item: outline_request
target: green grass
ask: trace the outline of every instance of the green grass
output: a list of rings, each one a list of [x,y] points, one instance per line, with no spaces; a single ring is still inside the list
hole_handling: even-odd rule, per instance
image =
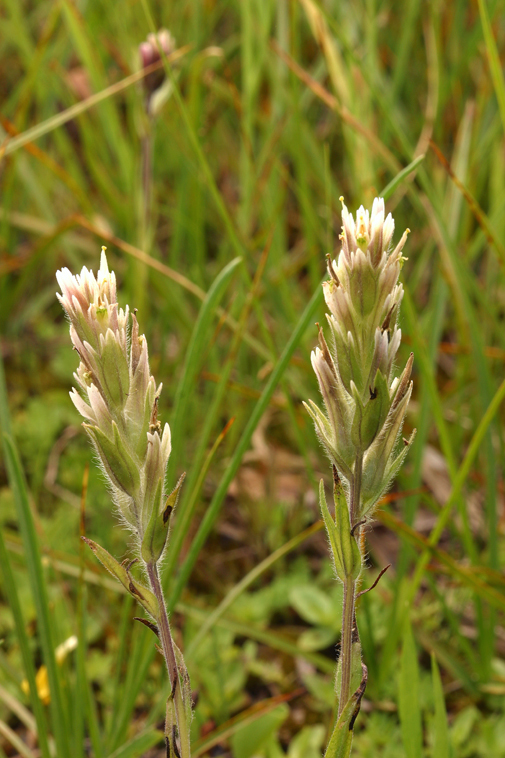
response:
[[[77,362],[55,294],[57,268],[97,267],[102,243],[120,282],[120,301],[138,309],[139,322],[149,341],[151,369],[163,386],[159,416],[173,427],[169,486],[186,470],[163,577],[177,643],[187,650],[193,688],[199,693],[193,726],[195,755],[217,748],[236,758],[320,755],[333,719],[332,673],[340,610],[322,531],[315,526],[317,483],[330,472],[301,401],[319,395],[309,358],[325,315],[320,289],[327,254],[338,246],[341,195],[351,211],[383,192],[396,221],[396,240],[408,226],[400,365],[415,351],[414,395],[405,430],[418,429],[416,442],[370,537],[368,587],[387,561],[394,566],[360,602],[358,620],[370,679],[353,741],[355,758],[498,758],[505,755],[503,385],[505,357],[505,188],[502,0],[467,3],[333,3],[314,0],[220,0],[154,4],[150,0],[120,4],[5,0],[0,20],[0,58],[3,65],[0,330],[5,382],[0,382],[0,421],[3,455],[0,471],[0,755],[83,757],[161,756],[166,681],[150,631],[134,623],[132,602],[80,546],[80,502],[87,462],[91,464],[85,504],[85,532],[120,560],[129,554],[128,536],[119,526],[68,395]],[[168,27],[179,49],[169,69],[174,91],[152,124],[146,123],[135,49],[157,26]],[[153,153],[150,220],[145,220],[140,141],[150,131]],[[48,705],[36,698],[35,674],[44,663],[52,693]],[[78,648],[57,664],[55,648],[75,634]]]

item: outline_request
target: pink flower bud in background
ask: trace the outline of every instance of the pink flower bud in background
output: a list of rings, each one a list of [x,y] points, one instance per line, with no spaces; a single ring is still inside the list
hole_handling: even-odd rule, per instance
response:
[[[170,55],[175,50],[175,40],[167,29],[161,29],[155,34],[149,34],[146,40],[139,45],[139,52],[141,67],[144,69]],[[147,99],[149,101],[154,92],[161,87],[165,79],[165,72],[162,66],[158,70],[151,72],[144,77],[143,84]]]

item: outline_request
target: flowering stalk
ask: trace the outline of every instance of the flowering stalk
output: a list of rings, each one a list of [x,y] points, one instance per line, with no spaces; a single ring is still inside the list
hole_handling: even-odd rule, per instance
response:
[[[139,248],[147,251],[151,246],[153,231],[152,206],[153,184],[153,153],[154,131],[156,117],[172,92],[172,81],[166,77],[165,70],[162,68],[146,74],[142,81],[143,101],[142,111],[139,115],[140,147],[140,199]],[[147,39],[138,46],[138,55],[142,69],[147,70],[156,63],[170,56],[175,51],[175,40],[167,29],[161,29],[155,34],[148,34]],[[144,294],[146,290],[147,269],[144,262],[136,262],[136,299],[140,307],[144,310]]]
[[[143,79],[144,109],[145,118],[141,137],[141,182],[143,199],[142,220],[142,244],[146,241],[150,233],[151,221],[150,216],[152,185],[152,130],[155,118],[171,93],[172,87],[170,80],[166,78],[164,69],[162,69],[149,72]],[[154,64],[171,55],[175,48],[175,41],[167,29],[161,29],[155,34],[149,34],[146,40],[140,43],[138,50],[141,65],[143,69],[147,69]],[[142,249],[146,248],[141,244]]]
[[[355,614],[355,601],[363,564],[364,538],[362,527],[371,516],[380,498],[401,466],[413,439],[401,440],[401,431],[412,390],[411,374],[413,359],[412,353],[400,377],[393,378],[393,365],[402,338],[397,322],[404,287],[398,281],[403,262],[402,251],[408,234],[407,230],[394,250],[390,251],[394,222],[390,213],[385,219],[384,200],[377,197],[370,213],[360,206],[355,221],[343,203],[342,218],[341,251],[337,261],[328,260],[329,281],[323,284],[325,300],[330,312],[327,316],[332,339],[329,347],[320,328],[318,345],[311,358],[323,398],[325,413],[312,401],[305,405],[315,424],[316,431],[330,459],[333,471],[335,515],[331,516],[327,504],[322,480],[320,486],[320,502],[337,576],[343,585],[343,612],[341,648],[337,669],[338,718],[326,752],[327,758],[343,758],[350,754],[353,726],[366,685],[367,671],[361,657],[361,649]]]
[[[102,546],[88,539],[84,539],[102,563],[123,585],[151,616],[154,622],[142,620],[160,639],[171,684],[171,693],[168,701],[165,737],[169,758],[190,758],[189,727],[191,719],[191,699],[188,676],[182,656],[173,642],[159,578],[158,568],[167,544],[170,515],[177,502],[183,476],[168,498],[165,489],[165,476],[171,448],[170,428],[167,424],[162,428],[157,416],[158,402],[162,386],[157,387],[149,369],[147,342],[144,335],[140,335],[136,316],[118,307],[114,272],[109,272],[104,248],[102,248],[101,265],[96,277],[85,268],[76,277],[66,268],[56,274],[62,293],[58,297],[69,318],[71,341],[81,361],[74,376],[81,392],[73,389],[70,395],[79,413],[85,418],[84,427],[94,447],[107,480],[111,495],[124,523],[133,533],[138,556],[135,560],[119,564]],[[130,572],[131,566],[139,560],[149,580],[150,589],[133,578]]]

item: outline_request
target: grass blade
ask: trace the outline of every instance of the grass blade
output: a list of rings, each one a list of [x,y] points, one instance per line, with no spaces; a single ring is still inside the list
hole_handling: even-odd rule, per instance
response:
[[[422,758],[422,729],[421,712],[419,698],[419,671],[416,648],[410,624],[408,621],[405,626],[399,677],[399,683],[398,704],[403,742],[406,758]]]
[[[58,749],[69,755],[68,732],[66,728],[67,712],[64,708],[58,669],[56,662],[48,595],[45,583],[38,542],[29,503],[27,490],[18,455],[11,438],[4,434],[3,440],[6,465],[17,508],[19,521],[25,549],[25,555],[32,592],[37,613],[41,646],[47,668],[51,697],[50,703],[54,735]]]
[[[3,587],[9,602],[15,623],[17,638],[21,651],[26,678],[29,685],[31,706],[36,720],[39,747],[43,758],[50,758],[50,754],[47,736],[47,725],[43,708],[38,696],[35,678],[35,668],[30,649],[30,645],[26,631],[26,624],[24,619],[8,554],[5,545],[2,532],[0,530],[0,565]]]
[[[494,38],[491,25],[485,0],[478,0],[479,10],[490,68],[494,86],[495,92],[498,102],[500,114],[504,131],[505,131],[505,84],[502,67],[495,39]]]
[[[163,733],[159,731],[149,731],[136,736],[112,753],[108,754],[107,758],[136,758],[141,755],[146,751],[163,741]]]
[[[212,318],[215,311],[235,270],[241,262],[241,258],[234,258],[218,275],[211,286],[200,311],[187,351],[183,373],[179,381],[177,392],[174,403],[174,411],[170,422],[172,438],[176,440],[182,436],[184,431],[184,422],[189,401],[194,390],[194,383],[201,365],[201,360],[213,323]],[[176,470],[178,445],[175,445],[170,458],[167,474],[167,481],[171,481]]]
[[[169,601],[169,610],[174,607],[186,583],[200,551],[217,517],[228,488],[240,465],[242,458],[250,443],[252,435],[268,405],[274,391],[288,365],[292,355],[315,312],[322,296],[321,288],[318,288],[309,302],[267,383],[265,388],[252,413],[231,460],[206,512],[199,529],[193,541],[187,557],[182,567]]]
[[[471,588],[483,600],[491,606],[500,610],[505,610],[505,595],[502,590],[497,590],[488,583],[481,580],[473,567],[462,566],[446,552],[431,544],[430,539],[423,536],[391,514],[383,511],[377,513],[377,519],[383,524],[400,535],[414,546],[419,548],[423,551],[419,557],[415,576],[412,580],[409,592],[411,600],[415,595],[423,578],[424,570],[431,556],[436,557],[442,565],[446,566],[449,572],[463,584]]]
[[[0,356],[0,419],[3,431],[2,440],[6,468],[16,507],[17,514],[25,551],[25,557],[31,589],[37,614],[40,641],[47,670],[51,696],[50,706],[52,718],[52,724],[58,753],[62,755],[70,755],[66,713],[63,703],[59,674],[55,658],[55,646],[53,638],[48,596],[44,578],[39,546],[23,473],[17,450],[9,433],[10,427],[5,380],[3,370],[3,363]]]
[[[11,154],[25,145],[38,139],[42,136],[67,123],[81,114],[103,101],[141,81],[149,72],[153,72],[162,67],[162,63],[158,62],[145,69],[133,74],[76,104],[38,124],[8,141],[2,149],[0,156]],[[172,63],[186,53],[187,47],[173,53],[169,58]]]
[[[12,729],[2,720],[0,720],[0,734],[10,743],[12,747],[16,749],[19,755],[23,758],[36,758],[36,753],[29,749],[13,729]]]
[[[112,751],[117,750],[126,736],[138,693],[146,679],[148,669],[154,654],[154,639],[151,632],[135,628],[132,643],[131,641],[129,664],[122,690],[123,697],[120,701],[119,709],[113,713],[111,735],[107,742],[108,749]],[[135,623],[132,619],[131,623]]]
[[[425,155],[419,155],[394,177],[378,195],[386,200],[387,200],[404,180],[408,176],[421,164],[425,157]]]
[[[451,758],[451,754],[445,702],[440,674],[436,658],[432,654],[432,673],[434,712],[434,737],[432,754],[433,758]]]
[[[315,533],[323,528],[323,522],[320,520],[292,539],[261,562],[244,577],[241,581],[234,585],[218,606],[214,610],[206,619],[200,628],[197,634],[191,642],[186,651],[186,659],[189,660],[191,656],[205,636],[219,619],[240,595],[279,559],[286,555]]]
[[[226,739],[238,733],[242,730],[255,723],[267,714],[280,710],[280,720],[284,720],[290,711],[282,704],[298,693],[293,693],[290,695],[278,695],[264,701],[257,703],[247,710],[240,713],[222,725],[207,737],[196,742],[192,752],[192,758],[196,758],[210,750],[214,746]]]

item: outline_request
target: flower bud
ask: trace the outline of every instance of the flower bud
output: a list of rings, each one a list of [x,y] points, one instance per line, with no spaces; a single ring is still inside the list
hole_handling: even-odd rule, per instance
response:
[[[162,60],[162,58],[171,55],[175,48],[175,40],[167,29],[161,29],[155,34],[149,34],[146,41],[142,42],[138,48],[141,66],[145,69]],[[143,86],[146,97],[146,104],[147,112],[151,115],[155,115],[170,93],[169,92],[163,93],[165,86],[171,82],[165,80],[165,71],[161,66],[160,68],[150,72],[144,76],[143,82]],[[159,102],[155,103],[158,98]]]

